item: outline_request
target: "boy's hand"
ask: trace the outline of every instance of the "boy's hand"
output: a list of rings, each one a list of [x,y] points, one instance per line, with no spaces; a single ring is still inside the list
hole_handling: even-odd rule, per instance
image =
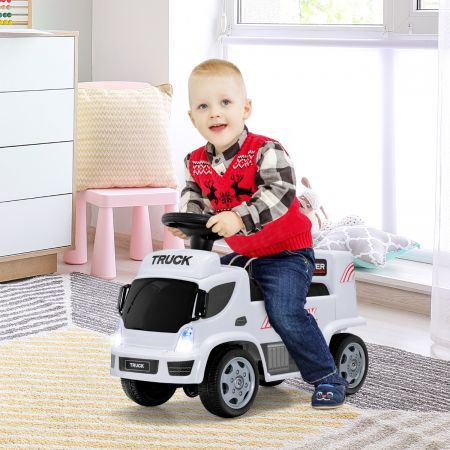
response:
[[[185,240],[189,239],[182,231],[176,228],[168,227],[167,226],[168,231],[173,235],[182,239]]]
[[[209,219],[206,225],[207,228],[211,228],[213,232],[218,234],[223,237],[230,237],[234,235],[240,231],[244,226],[243,222],[240,216],[236,213],[232,211],[225,211],[219,213],[215,215]]]

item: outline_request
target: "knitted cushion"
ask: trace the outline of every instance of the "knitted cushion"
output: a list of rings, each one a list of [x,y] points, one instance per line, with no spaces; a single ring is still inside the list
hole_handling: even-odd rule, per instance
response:
[[[150,85],[142,89],[108,89],[96,87],[84,87],[80,85],[78,92],[77,119],[77,140],[76,183],[78,191],[91,188],[130,187],[176,187],[177,183],[170,152],[168,132],[171,101],[171,85],[164,85],[157,88]]]

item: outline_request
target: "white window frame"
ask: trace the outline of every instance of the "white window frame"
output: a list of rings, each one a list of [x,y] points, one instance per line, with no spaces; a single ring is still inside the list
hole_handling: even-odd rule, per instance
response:
[[[224,0],[224,10],[222,24],[222,35],[239,38],[286,38],[290,39],[301,38],[363,38],[367,39],[388,38],[397,38],[397,35],[407,36],[412,35],[427,35],[431,39],[437,39],[438,27],[438,11],[421,11],[416,9],[417,0],[383,0],[383,25],[366,26],[362,25],[327,25],[323,26],[305,25],[247,24],[239,24],[237,14],[237,0]]]
[[[393,23],[393,32],[399,34],[409,34],[418,35],[427,34],[437,36],[438,32],[438,11],[430,10],[416,10],[417,0],[392,0],[390,16],[391,15]],[[396,6],[394,11],[394,1]],[[385,0],[385,8],[386,6],[386,0]]]

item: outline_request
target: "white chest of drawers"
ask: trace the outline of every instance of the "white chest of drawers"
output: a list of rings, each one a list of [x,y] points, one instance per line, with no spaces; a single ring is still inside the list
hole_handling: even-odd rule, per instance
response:
[[[56,254],[72,246],[74,199],[74,136],[75,98],[77,78],[77,32],[30,33],[12,31],[0,32],[0,53],[1,57],[0,72],[0,281],[47,273],[56,272]]]

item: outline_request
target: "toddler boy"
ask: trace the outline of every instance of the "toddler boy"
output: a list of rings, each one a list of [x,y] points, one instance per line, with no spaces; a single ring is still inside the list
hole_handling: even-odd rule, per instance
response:
[[[189,79],[189,115],[193,124],[208,143],[187,155],[185,160],[186,172],[186,185],[181,194],[181,211],[213,214],[206,226],[223,237],[234,252],[221,258],[222,265],[232,263],[241,267],[248,266],[251,275],[261,287],[270,324],[280,336],[297,365],[304,380],[315,386],[311,406],[318,408],[336,408],[344,403],[346,382],[338,373],[328,347],[315,319],[304,308],[314,269],[314,253],[312,249],[311,222],[300,210],[296,192],[295,174],[290,158],[279,142],[267,137],[250,133],[244,123],[252,111],[252,103],[247,97],[245,85],[239,69],[229,61],[213,59],[205,61],[194,68]],[[187,238],[180,230],[169,229],[177,236]]]

